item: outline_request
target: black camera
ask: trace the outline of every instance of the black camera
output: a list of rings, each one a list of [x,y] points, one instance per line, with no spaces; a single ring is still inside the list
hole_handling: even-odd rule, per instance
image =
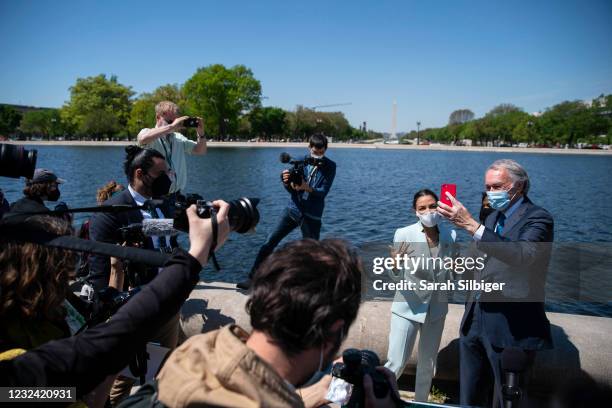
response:
[[[88,322],[83,328],[92,327],[105,322],[111,317],[136,294],[142,289],[140,287],[136,287],[127,291],[119,291],[112,287],[108,287],[101,290],[97,293],[97,301],[91,316]]]
[[[0,144],[0,176],[15,178],[24,177],[31,179],[33,177],[36,165],[37,155],[37,150],[33,149],[28,151],[22,146],[6,144]]]
[[[376,398],[385,398],[391,390],[391,388],[384,374],[376,370],[376,367],[381,366],[379,358],[373,351],[368,350],[346,349],[343,353],[343,363],[335,363],[332,369],[332,376],[340,378],[353,385],[353,390],[349,402],[343,407],[365,407],[365,395],[363,387],[363,378],[365,374],[370,375],[373,383],[373,387]]]
[[[231,230],[240,233],[245,233],[251,230],[258,224],[260,217],[257,207],[259,200],[258,198],[252,198],[242,197],[228,203],[230,207],[228,213],[229,223]],[[174,223],[174,228],[186,232],[190,231],[186,211],[192,204],[196,204],[196,212],[200,218],[209,218],[218,211],[213,205],[211,201],[204,200],[203,197],[197,194],[187,194],[186,196],[178,195],[174,206],[175,210]]]
[[[283,163],[290,163],[293,167],[289,171],[289,178],[288,183],[290,184],[301,185],[304,179],[304,170],[305,166],[309,165],[317,167],[324,167],[324,161],[322,158],[318,158],[308,157],[303,160],[298,160],[292,159],[288,153],[284,152],[280,156],[280,161]],[[282,174],[281,179],[282,181]]]
[[[142,230],[142,226],[138,224],[131,224],[124,227],[119,228],[119,234],[120,232],[122,242],[125,242],[127,246],[134,247],[144,247],[144,243],[146,238]]]
[[[186,127],[190,128],[194,128],[198,127],[199,123],[199,119],[196,117],[189,117],[183,121],[183,126]]]

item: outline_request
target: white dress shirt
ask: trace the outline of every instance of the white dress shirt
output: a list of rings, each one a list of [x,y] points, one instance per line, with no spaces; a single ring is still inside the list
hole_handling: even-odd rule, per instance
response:
[[[139,193],[134,190],[129,184],[128,189],[133,198],[137,205],[143,206],[146,201],[151,199],[146,197],[145,197]],[[161,237],[157,236],[151,236],[154,248],[159,249],[160,247],[159,241]],[[150,219],[154,218],[150,212],[145,210],[141,209],[141,214],[143,215],[143,219]],[[156,208],[156,210],[158,217],[155,218],[162,218],[160,219],[166,218],[160,208]],[[170,249],[170,237],[166,236],[166,246]]]
[[[520,197],[514,204],[504,211],[502,211],[507,219],[505,220],[509,219],[512,214],[518,209],[520,205],[523,201],[523,197]],[[484,224],[481,224],[474,234],[473,235],[473,239],[476,241],[480,241],[484,232],[485,228]]]

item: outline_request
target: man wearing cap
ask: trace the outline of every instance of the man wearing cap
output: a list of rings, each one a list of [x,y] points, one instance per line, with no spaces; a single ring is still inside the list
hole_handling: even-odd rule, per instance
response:
[[[66,181],[57,177],[51,170],[39,168],[35,170],[33,178],[26,181],[26,185],[23,191],[24,197],[13,203],[10,208],[10,213],[40,212],[51,211],[44,205],[43,201],[58,201],[60,194],[59,185]]]

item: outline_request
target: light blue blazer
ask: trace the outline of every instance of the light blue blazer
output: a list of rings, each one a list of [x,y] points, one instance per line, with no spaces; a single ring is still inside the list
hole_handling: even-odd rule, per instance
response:
[[[430,322],[446,316],[448,309],[446,293],[437,291],[414,291],[404,290],[396,292],[392,306],[391,312],[410,320],[423,323],[428,313]],[[432,257],[423,228],[420,222],[396,230],[394,237],[394,244],[397,248],[403,242],[408,242],[414,251],[409,257]],[[400,270],[400,278],[416,282],[417,286],[420,280],[424,279],[430,282],[446,282],[450,275],[449,271],[445,270],[418,268],[413,275],[409,270]],[[457,232],[441,221],[438,225],[439,233],[439,251],[437,258],[452,257],[456,254],[455,242]]]

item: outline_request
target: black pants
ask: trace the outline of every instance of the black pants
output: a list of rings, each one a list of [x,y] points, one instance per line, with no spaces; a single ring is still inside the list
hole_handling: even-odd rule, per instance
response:
[[[470,324],[468,331],[465,335],[461,334],[459,339],[460,361],[460,405],[479,406],[503,407],[502,388],[505,381],[504,374],[501,365],[501,357],[504,349],[492,345],[483,329],[481,305],[479,301],[474,303],[470,322],[465,322]],[[531,367],[536,353],[532,350],[525,350],[528,360],[528,366],[521,375],[521,386],[524,397],[526,399],[528,380],[531,374]],[[491,391],[491,382],[493,390],[492,401],[490,397]]]
[[[303,238],[310,238],[318,240],[320,235],[321,221],[304,216],[300,219],[297,219],[291,215],[290,211],[287,207],[283,213],[279,222],[273,232],[268,236],[266,241],[262,246],[259,251],[248,277],[252,278],[259,265],[271,254],[279,243],[290,233],[299,226],[301,229]]]

